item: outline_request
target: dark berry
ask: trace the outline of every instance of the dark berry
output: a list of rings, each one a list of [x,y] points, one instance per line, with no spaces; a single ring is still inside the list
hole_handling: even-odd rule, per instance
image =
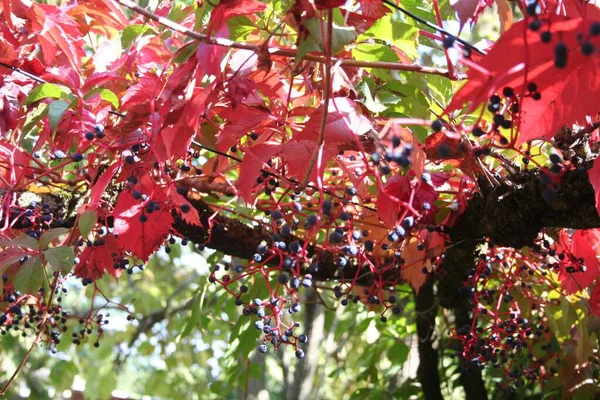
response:
[[[554,49],[555,57],[555,67],[558,68],[563,68],[566,66],[567,62],[567,47],[565,43],[564,42],[560,42],[555,45]]]
[[[537,31],[540,29],[541,25],[541,21],[536,19],[537,20],[532,21],[529,25],[529,29],[532,31]]]
[[[552,39],[552,33],[549,31],[545,31],[540,34],[541,41],[544,43],[549,43]]]
[[[440,119],[432,121],[431,127],[434,132],[438,132],[442,130],[443,126],[443,123]]]
[[[503,90],[503,95],[506,97],[514,97],[515,94],[513,88],[509,87],[504,87]]]
[[[591,55],[595,50],[595,46],[590,42],[583,42],[581,46],[581,50],[583,55],[587,56]]]

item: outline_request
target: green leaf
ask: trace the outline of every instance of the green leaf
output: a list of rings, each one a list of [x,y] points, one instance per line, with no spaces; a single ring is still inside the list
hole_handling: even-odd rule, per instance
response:
[[[30,258],[21,265],[15,277],[15,288],[23,293],[29,293],[37,291],[43,284],[44,276],[44,271],[41,259],[36,256]]]
[[[48,108],[48,113],[50,125],[53,132],[55,132],[65,111],[68,109],[69,105],[68,103],[62,100],[57,100],[50,104]]]
[[[145,33],[149,30],[154,31],[147,25],[136,24],[138,25],[130,25],[125,28],[121,33],[121,44],[123,49],[128,48],[137,37]]]
[[[79,229],[82,237],[87,237],[95,225],[97,216],[96,217],[96,212],[91,210],[87,210],[79,217],[78,224]]]
[[[46,116],[48,112],[48,108],[47,104],[42,103],[37,107],[27,114],[27,119],[25,124],[23,128],[23,132],[28,133]]]
[[[60,87],[54,84],[48,83],[42,83],[34,88],[27,97],[24,102],[25,106],[31,104],[43,99],[49,98],[53,98],[57,99],[66,97],[66,92]]]
[[[61,246],[48,249],[43,252],[46,260],[50,266],[53,271],[57,271],[63,273],[70,271],[74,264],[74,260],[75,256],[72,246]]]
[[[345,46],[353,42],[357,36],[355,28],[351,27],[343,27],[333,24],[332,45],[331,52],[333,56],[343,50]],[[327,31],[328,29],[327,24],[320,19],[314,18],[305,21],[305,25],[314,41],[319,46],[320,50],[324,52],[325,47],[324,44],[324,38],[327,38]]]
[[[23,233],[21,233],[19,237],[12,240],[7,243],[6,242],[6,246],[13,246],[35,250],[37,250],[39,245],[39,244],[37,240]]]
[[[112,363],[108,365],[105,365],[100,368],[90,368],[85,379],[86,385],[84,393],[86,399],[95,400],[102,400],[111,398],[111,395],[117,384],[117,379],[115,371],[112,367]]]
[[[229,31],[229,39],[236,41],[245,41],[250,33],[256,30],[256,26],[248,17],[244,16],[237,16],[239,17],[234,17],[227,20],[227,24]]]
[[[179,50],[173,61],[175,63],[184,63],[190,59],[195,53],[197,49],[198,45],[198,42],[194,41],[195,42],[191,42],[187,43],[181,48]]]
[[[364,41],[368,39],[384,40],[388,44],[393,45],[405,53],[413,60],[418,56],[418,52],[416,48],[417,43],[418,31],[416,27],[400,21],[393,21],[394,14],[389,14],[379,19],[365,32],[358,37],[357,41]]]
[[[248,373],[250,377],[256,380],[260,380],[262,374],[262,370],[261,365],[256,363],[253,363],[248,366]]]
[[[177,339],[177,342],[184,338],[188,336],[197,325],[200,318],[200,312],[202,308],[208,285],[204,285],[199,287],[195,295],[193,303],[191,307],[192,312],[190,317],[187,318],[184,327],[181,332]],[[203,290],[200,292],[201,288]]]
[[[42,235],[39,241],[39,248],[43,250],[47,248],[50,243],[59,237],[70,232],[70,229],[61,227],[57,228],[54,228],[47,231]]]
[[[387,354],[389,360],[395,365],[403,365],[407,361],[410,348],[402,341],[397,341],[388,349]]]
[[[107,89],[102,89],[100,92],[100,97],[104,100],[112,104],[115,109],[119,109],[119,100],[115,94],[111,91]]]
[[[399,62],[398,55],[388,46],[381,44],[361,43],[352,48],[352,56],[359,61],[372,61],[395,62]],[[365,68],[366,71],[371,73],[374,76],[385,81],[392,81],[390,71],[370,68]]]
[[[57,391],[61,391],[71,389],[73,382],[75,376],[79,371],[77,367],[74,362],[70,361],[60,360],[52,368],[50,374],[50,380],[53,386]]]
[[[216,381],[211,384],[210,384],[209,388],[211,392],[216,394],[218,395],[222,395],[226,389],[225,388],[224,382],[220,381]]]

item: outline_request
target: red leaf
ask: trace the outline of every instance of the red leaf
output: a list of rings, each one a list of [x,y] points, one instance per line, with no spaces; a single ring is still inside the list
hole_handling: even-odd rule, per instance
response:
[[[305,140],[297,141],[293,140],[285,143],[281,154],[283,155],[286,162],[288,172],[285,176],[290,177],[295,177],[298,181],[302,181],[306,174],[307,167],[316,148],[314,141]],[[335,156],[336,152],[335,146],[329,146],[325,145],[323,153],[323,156],[321,161],[322,165],[327,165],[331,159]],[[309,175],[309,182],[317,182],[318,176],[317,162],[315,165]]]
[[[103,237],[104,245],[99,245],[87,246],[79,256],[79,261],[74,270],[74,275],[81,278],[91,278],[95,280],[102,277],[106,271],[117,280],[122,270],[114,268],[115,263],[122,254],[122,248],[115,237],[111,233]]]
[[[361,7],[362,15],[363,15],[369,18],[379,19],[392,10],[385,6],[382,1],[378,0],[359,0]]]
[[[408,179],[404,176],[400,175],[396,175],[387,182],[384,188],[384,192],[379,194],[376,203],[377,208],[381,221],[390,228],[394,227],[398,219],[398,213],[400,212],[401,206],[398,200],[403,201],[406,199],[409,193],[410,185]]]
[[[42,48],[45,62],[49,65],[53,65],[56,61],[60,61],[64,65],[69,65],[74,71],[79,72],[81,65],[81,60],[86,57],[82,36],[77,23],[73,18],[56,7],[47,5],[40,5],[33,3],[32,8],[36,16],[36,22],[43,26],[37,37]]]
[[[119,167],[121,163],[114,163],[105,170],[99,178],[95,182],[91,189],[91,197],[90,204],[96,207],[99,205],[102,196],[106,188],[112,179]]]
[[[315,7],[320,10],[324,10],[342,6],[346,3],[346,0],[315,0],[314,3],[315,3]]]
[[[23,88],[11,81],[5,81],[0,88],[0,137],[7,137],[8,132],[15,129],[19,115],[19,97],[22,93]]]
[[[474,22],[477,18],[480,13],[484,11],[485,8],[493,4],[493,0],[451,0],[450,3],[453,9],[456,11],[461,27],[470,21]]]
[[[229,19],[236,16],[252,14],[257,12],[261,12],[266,8],[266,3],[261,3],[260,1],[252,0],[222,0],[217,7],[213,9],[208,27],[207,28],[207,35],[210,35],[213,30],[218,31],[226,22]]]
[[[133,197],[132,190],[123,190],[119,196],[113,212],[115,219],[113,232],[118,236],[118,244],[142,260],[147,261],[149,257],[164,241],[171,229],[173,218],[166,205],[166,197],[161,186],[155,185],[154,181],[147,174],[140,179],[140,183],[135,188],[147,196],[146,200],[138,200]],[[160,207],[158,211],[154,211],[150,214],[144,210],[150,201],[157,203]],[[145,215],[147,219],[143,224],[140,220],[140,215]]]
[[[585,272],[575,272],[571,273],[567,272],[567,269],[572,263],[567,256],[564,260],[560,262],[559,273],[559,277],[562,287],[566,293],[570,295],[586,288],[597,278],[600,273],[600,265],[596,257],[600,252],[600,248],[594,249],[593,244],[597,247],[600,237],[600,230],[594,229],[588,230],[579,230],[574,233],[570,239],[565,230],[561,231],[560,242],[557,247],[560,252],[564,249],[569,252],[577,259],[583,259],[586,270]]]
[[[11,64],[17,60],[17,54],[12,45],[2,37],[0,35],[0,62],[5,62],[3,63]]]
[[[123,96],[121,100],[122,107],[130,107],[134,105],[142,103],[145,104],[151,100],[152,96],[158,94],[160,88],[163,84],[159,77],[152,73],[148,73],[143,75],[136,84],[128,88],[126,93]]]
[[[594,190],[595,194],[595,201],[596,209],[600,215],[600,157],[597,157],[594,161],[592,168],[588,169],[588,174],[589,180]]]
[[[250,203],[252,200],[252,190],[257,182],[256,180],[264,163],[268,162],[272,156],[279,152],[282,148],[282,145],[274,143],[264,143],[262,144],[258,144],[247,150],[241,164],[239,176],[236,186],[240,193],[240,195],[246,202]]]
[[[228,121],[219,134],[217,138],[217,147],[219,150],[226,151],[242,137],[250,132],[263,127],[276,120],[267,110],[257,107],[244,107],[246,106],[235,109],[228,109],[220,114],[222,118]]]
[[[360,111],[358,104],[352,100],[347,98],[335,98],[330,101],[328,109],[327,121],[325,129],[325,142],[329,144],[336,143],[346,143],[354,144],[356,136],[363,135],[373,128],[371,123]],[[296,136],[296,140],[308,140],[316,142],[320,132],[321,120],[324,106],[320,105],[312,114],[303,131]]]
[[[201,223],[198,211],[191,204],[185,197],[177,193],[176,189],[173,185],[170,189],[169,194],[169,198],[176,211],[186,223],[190,225],[201,226]],[[189,211],[185,212],[181,209],[183,208],[189,208]]]
[[[20,185],[27,176],[33,176],[31,167],[29,165],[30,156],[29,156],[19,148],[9,143],[0,142],[0,189],[6,189],[13,188]]]
[[[551,138],[562,126],[583,120],[586,115],[597,113],[600,99],[600,75],[596,73],[600,67],[600,58],[594,55],[585,56],[580,49],[580,40],[578,36],[582,34],[598,48],[600,39],[588,36],[589,21],[582,18],[570,18],[555,16],[553,20],[551,30],[553,34],[551,43],[542,43],[539,32],[528,30],[525,21],[514,24],[498,41],[487,55],[482,57],[478,69],[470,69],[467,73],[469,80],[454,97],[446,112],[460,108],[465,103],[469,103],[470,111],[486,101],[492,94],[500,92],[505,87],[512,87],[517,94],[526,92],[525,85],[530,82],[534,82],[541,97],[537,102],[530,97],[523,98],[518,144],[537,138]],[[554,64],[555,57],[554,50],[559,41],[564,43],[569,51],[565,68],[557,68]],[[586,7],[591,12],[599,12],[591,3]],[[528,82],[524,82],[524,75],[527,70]],[[527,44],[523,39],[524,33],[527,38]],[[480,70],[488,71],[484,75]]]

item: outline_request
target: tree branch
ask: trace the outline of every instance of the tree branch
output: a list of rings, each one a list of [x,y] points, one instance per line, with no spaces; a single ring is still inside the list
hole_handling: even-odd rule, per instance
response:
[[[417,371],[417,377],[421,385],[426,400],[443,400],[438,370],[439,362],[437,349],[433,349],[433,336],[435,329],[435,319],[437,314],[438,306],[436,302],[432,281],[429,278],[416,296],[416,322],[418,337],[419,365]]]

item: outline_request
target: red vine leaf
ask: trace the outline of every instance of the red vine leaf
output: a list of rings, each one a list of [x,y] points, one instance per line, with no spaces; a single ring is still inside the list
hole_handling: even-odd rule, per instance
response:
[[[78,24],[73,18],[56,7],[48,5],[39,5],[34,3],[32,6],[32,11],[36,18],[35,23],[40,29],[39,34],[36,36],[41,46],[46,64],[50,65],[54,65],[58,62],[69,66],[78,73],[81,66],[81,60],[85,58],[84,42]]]
[[[141,193],[147,195],[146,200],[133,198],[133,190],[124,190],[119,196],[113,212],[115,219],[113,233],[118,236],[119,245],[128,250],[140,259],[146,261],[153,252],[162,244],[169,233],[174,220],[166,205],[166,196],[162,190],[161,186],[155,185],[154,180],[145,174],[140,180],[140,184],[135,186]],[[145,210],[152,202],[158,204],[159,209],[150,213]],[[142,214],[146,216],[147,220],[141,223]]]
[[[534,32],[527,28],[527,20],[516,23],[501,37],[487,54],[481,58],[478,69],[470,69],[467,73],[469,80],[455,96],[446,111],[456,110],[468,102],[470,111],[486,101],[492,94],[501,92],[504,87],[510,87],[518,94],[528,94],[522,100],[521,109],[520,134],[516,145],[538,138],[552,138],[561,127],[583,120],[587,114],[595,115],[598,111],[598,103],[600,99],[600,75],[596,73],[600,67],[600,58],[594,55],[585,56],[581,50],[580,34],[598,48],[600,44],[598,37],[590,37],[588,33],[589,22],[582,18],[557,17],[553,20],[551,30],[553,39],[548,43],[543,43],[539,32]],[[554,49],[559,42],[565,45],[568,53],[566,67],[556,68]],[[536,85],[542,99],[536,101],[529,95],[526,86],[533,81]],[[598,13],[598,8],[589,3],[587,7],[589,12]],[[527,72],[527,82],[523,79]]]
[[[32,170],[29,166],[30,157],[19,148],[9,143],[0,142],[0,189],[8,189],[17,186],[22,183],[26,176],[32,176]]]
[[[106,271],[117,280],[120,275],[121,270],[113,267],[116,261],[117,263],[118,258],[122,253],[122,248],[119,244],[118,240],[110,233],[103,237],[104,245],[94,244],[91,246],[87,246],[79,256],[79,261],[74,270],[74,275],[83,279],[90,278],[94,280],[101,278]]]
[[[394,227],[398,219],[398,214],[403,206],[399,203],[408,197],[410,186],[408,179],[404,176],[398,175],[391,178],[386,184],[384,188],[384,192],[381,192],[377,198],[376,205],[381,221],[390,228]]]
[[[99,178],[95,182],[91,189],[91,197],[90,204],[95,207],[99,206],[101,198],[105,190],[119,168],[121,163],[114,163],[105,170]]]
[[[330,101],[328,108],[327,120],[325,128],[325,142],[329,144],[354,144],[358,136],[365,134],[373,128],[371,122],[361,112],[358,104],[352,100],[347,98],[335,98]],[[294,137],[297,140],[308,140],[316,142],[319,136],[322,116],[323,112],[323,104],[312,113],[310,120],[306,124],[304,130]]]
[[[597,259],[597,253],[600,254],[600,248],[595,250],[592,243],[597,243],[600,238],[600,230],[594,229],[588,230],[579,230],[574,233],[570,239],[566,231],[561,231],[560,240],[557,250],[561,251],[565,248],[576,260],[583,259],[583,264],[586,268],[585,272],[568,272],[567,268],[572,265],[576,270],[579,269],[578,263],[574,263],[568,256],[560,262],[559,277],[563,290],[569,295],[580,291],[590,286],[600,273],[600,265]]]
[[[229,19],[236,16],[247,15],[258,12],[262,12],[266,7],[267,4],[256,0],[222,0],[217,7],[214,8],[211,14],[210,21],[207,28],[207,35],[211,34],[213,30],[218,31],[226,22]]]
[[[278,153],[282,147],[280,144],[272,143],[266,142],[268,143],[258,144],[247,150],[241,164],[239,176],[236,185],[240,195],[247,203],[252,203],[252,190],[256,183],[261,169],[264,163],[268,162],[272,156]]]
[[[0,62],[6,63],[10,65],[17,60],[17,54],[14,49],[12,45],[2,37],[0,35]]]
[[[176,211],[180,216],[187,224],[197,226],[201,226],[200,216],[197,209],[193,207],[191,203],[183,196],[178,193],[174,187],[171,187],[169,193],[169,198]]]

